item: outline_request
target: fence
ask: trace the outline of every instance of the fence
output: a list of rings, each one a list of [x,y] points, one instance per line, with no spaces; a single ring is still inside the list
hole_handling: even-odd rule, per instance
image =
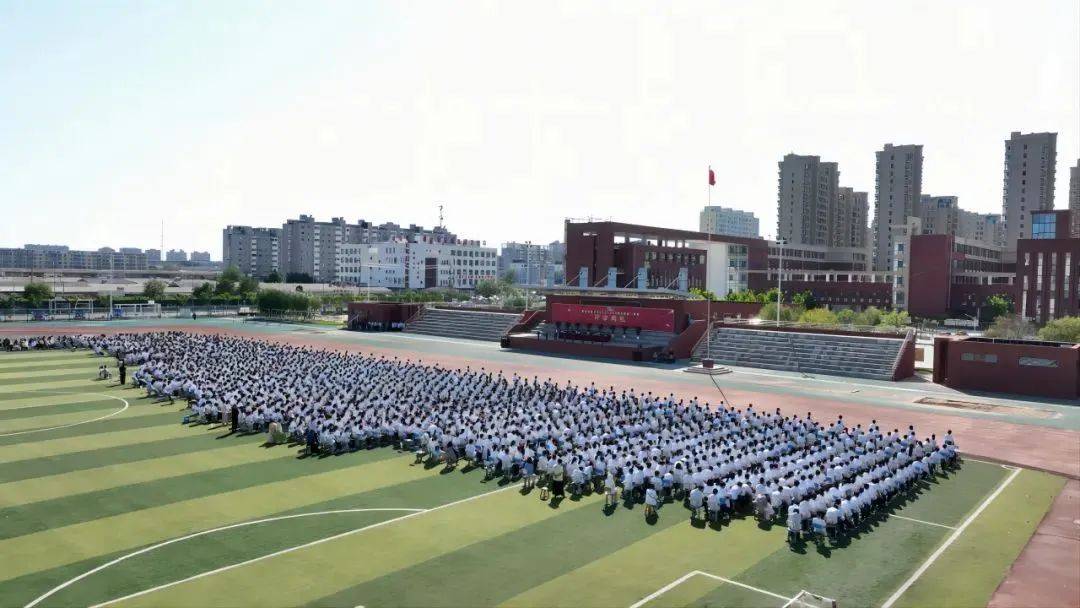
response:
[[[252,306],[220,305],[193,305],[183,306],[161,307],[160,311],[124,312],[122,316],[106,307],[93,307],[73,309],[24,308],[20,309],[0,309],[0,322],[38,322],[61,321],[102,321],[126,319],[177,318],[206,317],[233,317],[254,314],[255,310]]]

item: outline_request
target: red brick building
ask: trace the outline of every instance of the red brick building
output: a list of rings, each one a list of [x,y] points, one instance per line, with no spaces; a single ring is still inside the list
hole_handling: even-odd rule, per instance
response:
[[[1055,318],[1080,315],[1080,239],[1070,237],[1070,213],[1066,210],[1052,211],[1038,211],[1032,213],[1032,238],[1018,240],[1016,273],[1019,292],[1018,311],[1021,315],[1038,323],[1044,323]]]

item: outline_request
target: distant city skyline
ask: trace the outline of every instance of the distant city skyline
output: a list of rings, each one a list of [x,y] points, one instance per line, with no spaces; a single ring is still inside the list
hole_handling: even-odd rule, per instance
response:
[[[282,219],[305,214],[436,226],[441,203],[449,230],[490,243],[560,240],[565,218],[597,217],[694,229],[707,202],[706,166],[717,171],[712,202],[757,215],[763,237],[776,236],[777,162],[789,153],[820,156],[840,166],[839,184],[869,194],[874,207],[875,155],[888,142],[923,146],[922,192],[954,194],[971,213],[1001,213],[1005,140],[1014,132],[1058,132],[1054,207],[1067,207],[1070,170],[1080,157],[1080,5],[1072,0],[1048,0],[1025,3],[970,1],[918,5],[840,2],[621,4],[504,5],[496,12],[481,4],[349,4],[316,6],[195,2],[181,5],[127,2],[94,5],[26,3],[0,5],[0,90],[0,128],[6,144],[0,149],[0,248],[52,242],[85,251],[111,246],[206,251],[222,259],[221,228],[228,225],[280,227]],[[888,37],[907,38],[914,33],[933,44],[885,44]]]

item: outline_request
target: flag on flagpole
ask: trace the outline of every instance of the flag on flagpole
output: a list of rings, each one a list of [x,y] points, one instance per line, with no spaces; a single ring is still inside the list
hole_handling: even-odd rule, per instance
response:
[[[714,186],[716,182],[715,179],[715,174],[713,170],[709,166],[708,173],[708,182],[710,186]]]

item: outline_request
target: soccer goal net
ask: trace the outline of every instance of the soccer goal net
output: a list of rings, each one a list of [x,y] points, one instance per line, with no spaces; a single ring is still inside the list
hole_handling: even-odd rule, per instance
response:
[[[144,303],[130,304],[127,303],[123,304],[114,304],[112,314],[113,318],[140,318],[151,317],[155,318],[161,316],[161,306],[157,303]]]
[[[784,608],[838,608],[838,604],[835,599],[829,598],[803,590],[784,605]]]

